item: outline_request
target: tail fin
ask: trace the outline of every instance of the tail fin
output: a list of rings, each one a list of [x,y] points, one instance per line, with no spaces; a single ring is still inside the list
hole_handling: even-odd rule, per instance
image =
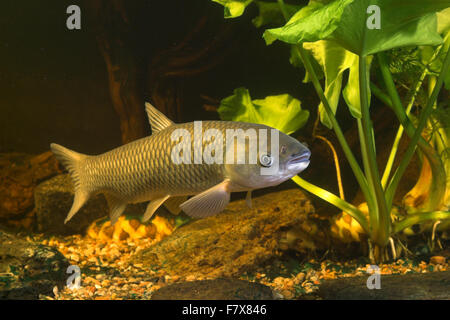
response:
[[[87,156],[73,151],[66,148],[53,142],[50,146],[52,151],[56,157],[66,168],[68,170],[73,181],[75,194],[74,201],[70,210],[66,218],[64,223],[67,223],[87,201],[89,197],[89,193],[83,185],[81,180],[80,169],[82,162]]]

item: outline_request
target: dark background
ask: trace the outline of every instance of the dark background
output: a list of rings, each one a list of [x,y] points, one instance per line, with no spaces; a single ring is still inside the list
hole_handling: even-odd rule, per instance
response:
[[[118,116],[114,109],[109,90],[107,69],[96,40],[97,34],[93,19],[89,19],[89,6],[85,1],[45,0],[36,1],[22,0],[1,0],[0,5],[0,152],[15,152],[38,153],[48,150],[52,141],[84,153],[101,153],[121,144],[121,135]],[[205,101],[204,95],[217,101],[232,94],[233,89],[242,86],[247,87],[254,99],[274,94],[288,93],[300,99],[304,108],[314,110],[317,102],[310,85],[299,85],[305,75],[303,70],[293,68],[289,63],[289,47],[279,42],[267,47],[262,38],[263,29],[256,29],[250,21],[258,14],[255,6],[250,6],[242,17],[235,19],[223,19],[223,6],[208,0],[128,1],[127,11],[133,19],[130,32],[137,59],[144,59],[159,50],[176,46],[196,24],[200,16],[207,16],[207,21],[200,36],[193,40],[189,47],[200,49],[212,41],[222,28],[231,27],[231,31],[216,55],[227,50],[222,59],[206,71],[190,76],[175,79],[177,88],[182,89],[181,111],[176,120],[184,122],[203,119],[219,119],[215,111],[206,111],[203,106],[212,102]],[[66,7],[75,3],[81,7],[81,30],[67,30],[66,25]],[[143,86],[142,93],[145,100],[149,99],[150,88]],[[309,123],[314,120],[315,115],[313,111]],[[119,27],[112,32],[121,32]]]

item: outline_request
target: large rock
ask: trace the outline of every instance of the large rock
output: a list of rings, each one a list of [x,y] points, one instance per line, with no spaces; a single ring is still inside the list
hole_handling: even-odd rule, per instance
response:
[[[52,295],[53,289],[56,285],[60,290],[65,285],[68,275],[66,272],[69,264],[62,254],[55,249],[30,242],[0,231],[0,299],[38,299],[40,294],[47,295]]]
[[[109,209],[105,198],[103,194],[98,194],[91,197],[67,224],[63,223],[72,205],[74,197],[74,190],[72,180],[68,174],[56,176],[38,185],[35,191],[35,206],[37,222],[37,228],[39,232],[50,234],[61,235],[84,234],[91,223],[98,219],[109,215]],[[141,216],[145,210],[145,203],[127,205],[125,213],[130,216]]]
[[[308,220],[308,216],[314,212],[312,205],[301,190],[293,189],[269,194],[253,199],[253,209],[247,208],[244,200],[232,202],[223,213],[216,216],[194,221],[178,229],[171,235],[152,247],[142,251],[132,258],[135,263],[140,263],[148,267],[161,267],[167,272],[182,276],[193,274],[215,277],[239,276],[246,272],[250,272],[274,259],[286,244],[286,238],[291,228],[300,226]]]
[[[108,209],[106,201],[103,195],[97,195],[92,197],[68,223],[64,224],[65,218],[71,207],[74,197],[73,184],[69,175],[59,175],[42,183],[36,188],[34,196],[38,231],[44,233],[60,235],[66,235],[84,233],[89,225],[95,220],[107,215]]]
[[[59,173],[58,164],[51,152],[47,152],[39,155],[31,155],[19,153],[0,154],[0,218],[5,225],[11,226],[16,225],[7,222],[21,220],[29,216],[32,212],[34,205],[33,193],[36,186],[44,180]],[[26,223],[26,227],[31,227],[31,223]]]
[[[326,280],[320,285],[318,294],[324,299],[343,300],[435,300],[450,300],[450,271],[443,272],[419,273],[414,273],[402,275],[380,275],[380,289],[373,289],[369,290],[367,287],[367,282],[369,275],[362,277],[344,278],[333,280]]]
[[[152,294],[151,300],[273,300],[274,296],[271,288],[262,284],[235,279],[216,279],[212,280],[206,280],[178,283],[173,284],[163,287]]]

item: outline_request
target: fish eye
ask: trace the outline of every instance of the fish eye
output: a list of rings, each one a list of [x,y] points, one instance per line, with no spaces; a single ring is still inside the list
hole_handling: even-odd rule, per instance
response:
[[[265,167],[270,167],[273,163],[273,157],[269,154],[262,154],[260,158],[260,164]]]
[[[280,152],[282,154],[286,154],[287,150],[287,148],[284,144],[282,147],[281,145]]]

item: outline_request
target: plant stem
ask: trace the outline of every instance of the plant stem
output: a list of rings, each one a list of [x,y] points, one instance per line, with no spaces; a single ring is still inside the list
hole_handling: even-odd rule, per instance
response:
[[[411,140],[405,153],[387,188],[386,193],[388,205],[391,206],[395,192],[402,177],[413,155],[417,144],[425,149],[430,146],[427,143],[423,144],[424,141],[421,136],[422,131],[425,126],[432,111],[443,83],[444,77],[450,66],[450,49],[444,61],[441,72],[432,93],[427,102],[427,104],[420,114],[419,121],[417,128],[412,135]],[[407,131],[409,135],[413,129],[408,126],[409,119],[404,112],[401,101],[392,79],[385,57],[383,53],[377,53],[381,70],[393,104],[393,109],[400,121]],[[439,166],[442,172],[439,174],[438,172],[432,173],[434,178],[442,180],[434,187],[438,188],[433,195],[436,202],[443,198],[445,190],[445,172],[440,159],[436,159],[430,158],[430,165],[435,164],[439,170]],[[432,154],[434,150],[429,150],[428,154]],[[422,149],[426,155],[428,153]],[[440,161],[440,166],[438,165]]]
[[[329,147],[332,153],[335,164],[337,183],[338,185],[340,198],[345,201],[345,195],[343,185],[342,183],[341,172],[338,155],[333,145],[329,140],[322,136],[318,135],[313,135],[314,137],[319,139],[325,142]]]
[[[397,131],[391,151],[388,158],[384,172],[382,178],[382,183],[383,189],[386,189],[386,186],[391,173],[394,162],[398,149],[398,147],[404,131],[404,126],[400,125]],[[410,100],[406,109],[406,116],[409,117],[410,112],[415,101],[415,99],[420,89],[427,74],[427,69],[425,68],[415,86],[411,96]]]
[[[341,199],[332,193],[331,193],[326,190],[312,184],[306,181],[298,176],[296,176],[291,179],[296,183],[302,188],[310,192],[324,200],[330,203],[343,211],[348,214],[358,222],[367,234],[369,231],[368,222],[363,212],[351,204]]]
[[[289,20],[289,17],[285,7],[284,0],[277,0],[281,11],[286,22]]]
[[[389,211],[381,183],[380,177],[376,160],[376,156],[373,135],[373,129],[370,117],[369,105],[367,64],[366,57],[362,56],[359,56],[359,70],[361,110],[362,136],[365,147],[364,153],[365,153],[367,165],[367,175],[370,187],[374,192],[377,206],[376,211],[372,210],[369,210],[371,237],[380,247],[384,247],[388,242],[390,235],[390,231],[391,223]]]
[[[430,211],[439,209],[439,206],[445,195],[446,185],[446,174],[445,169],[438,151],[433,148],[421,135],[418,141],[418,146],[428,161],[430,165],[432,173],[432,180],[428,199],[422,209]],[[404,129],[411,139],[415,132],[415,128],[404,110],[391,75],[386,64],[382,57],[380,57],[380,67],[390,95],[395,98],[393,100],[379,89],[375,84],[371,83],[372,92],[381,100],[393,110]],[[391,190],[393,191],[385,190],[388,205],[392,202],[395,194],[395,190]]]
[[[377,85],[372,82],[371,81],[370,86],[371,92],[380,100],[392,109],[394,104],[393,103],[389,95],[388,95],[381,90]]]
[[[304,48],[296,44],[295,48],[302,60],[307,72],[308,72],[314,87],[318,95],[331,122],[336,135],[340,143],[344,153],[367,201],[369,208],[374,208],[374,200],[370,191],[366,178],[363,173],[351,150],[339,125],[330,106],[315,72],[309,59],[308,54]]]
[[[374,199],[371,193],[366,179],[348,144],[342,131],[326,98],[322,87],[310,61],[308,54],[302,45],[295,45],[294,49],[296,53],[301,59],[317,93],[331,122],[336,135],[340,143],[344,153],[366,199],[368,204],[369,210],[375,208],[375,204]],[[283,0],[278,0],[279,7],[286,21],[289,18]]]
[[[434,211],[432,212],[424,212],[411,215],[401,221],[394,223],[393,228],[394,233],[397,233],[415,224],[417,224],[430,220],[439,220],[450,219],[450,212],[448,211]]]

